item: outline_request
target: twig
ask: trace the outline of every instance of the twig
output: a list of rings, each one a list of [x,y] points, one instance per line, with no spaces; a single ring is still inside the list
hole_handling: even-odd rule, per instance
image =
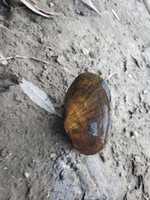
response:
[[[2,61],[16,59],[16,58],[23,59],[31,59],[38,62],[41,62],[48,65],[49,63],[46,61],[39,59],[35,57],[29,57],[17,55],[15,56],[11,56],[4,58],[0,58],[0,63]]]

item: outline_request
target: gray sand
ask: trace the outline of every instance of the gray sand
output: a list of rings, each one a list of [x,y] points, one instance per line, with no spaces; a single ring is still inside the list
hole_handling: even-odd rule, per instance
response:
[[[65,94],[72,81],[78,74],[87,70],[95,73],[101,71],[105,79],[112,75],[108,82],[112,98],[111,104],[112,110],[112,128],[108,143],[103,151],[93,156],[85,156],[80,154],[72,148],[64,132],[62,120],[48,113],[36,105],[24,94],[19,86],[15,85],[0,94],[0,190],[0,200],[150,200],[150,77],[150,15],[144,5],[142,0],[100,0],[96,2],[100,11],[101,17],[81,3],[75,6],[72,0],[54,0],[54,9],[62,15],[48,19],[38,16],[30,11],[17,1],[13,1],[12,12],[8,17],[0,16],[0,49],[5,57],[19,55],[36,58],[47,61],[48,65],[29,59],[15,59],[9,60],[7,65],[0,63],[0,72],[10,72],[31,81],[47,93],[56,107],[60,108],[63,104]]]

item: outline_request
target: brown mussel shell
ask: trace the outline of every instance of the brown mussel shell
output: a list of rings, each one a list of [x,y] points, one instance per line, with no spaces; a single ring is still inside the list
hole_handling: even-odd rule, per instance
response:
[[[104,146],[106,142],[107,137],[110,125],[110,94],[107,85],[103,79],[99,75],[87,72],[81,74],[75,79],[70,87],[67,92],[65,100],[65,120],[64,124],[65,130],[71,140],[73,146],[81,153],[87,155],[91,155],[96,153],[101,150]]]

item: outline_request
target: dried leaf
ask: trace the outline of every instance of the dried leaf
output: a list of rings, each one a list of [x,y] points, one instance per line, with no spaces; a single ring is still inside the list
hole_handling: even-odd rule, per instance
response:
[[[23,79],[20,84],[21,87],[24,93],[35,103],[42,108],[49,112],[49,113],[59,115],[56,112],[56,111],[47,94],[42,90],[32,83],[24,79]]]
[[[93,10],[101,16],[101,15],[99,11],[95,6],[92,1],[93,0],[81,0],[81,1]]]
[[[55,15],[59,15],[59,13],[49,11],[40,7],[39,5],[38,7],[38,0],[37,3],[35,1],[31,0],[20,0],[24,5],[37,14],[47,18],[49,18],[54,15],[57,16]]]

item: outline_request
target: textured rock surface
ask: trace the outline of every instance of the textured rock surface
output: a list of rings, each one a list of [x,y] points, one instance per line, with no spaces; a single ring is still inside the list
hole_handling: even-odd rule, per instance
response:
[[[106,148],[100,153],[93,156],[87,156],[81,155],[72,148],[64,134],[63,121],[47,113],[33,103],[21,90],[18,86],[13,86],[7,91],[0,93],[0,188],[0,200],[76,200],[133,200],[150,199],[150,172],[149,168],[150,162],[150,57],[149,49],[150,39],[150,16],[141,0],[114,0],[110,1],[100,0],[96,2],[101,13],[101,17],[80,3],[75,6],[71,0],[53,0],[55,10],[62,15],[51,19],[45,19],[32,13],[17,1],[13,1],[10,16],[0,16],[0,49],[4,57],[19,55],[36,58],[47,61],[48,65],[29,59],[15,59],[9,60],[7,66],[0,64],[0,72],[8,71],[16,74],[20,77],[22,76],[40,87],[46,92],[57,107],[61,107],[67,89],[75,77],[81,72],[87,70],[95,72],[101,71],[105,78],[115,73],[108,81],[112,97],[112,133]]]

